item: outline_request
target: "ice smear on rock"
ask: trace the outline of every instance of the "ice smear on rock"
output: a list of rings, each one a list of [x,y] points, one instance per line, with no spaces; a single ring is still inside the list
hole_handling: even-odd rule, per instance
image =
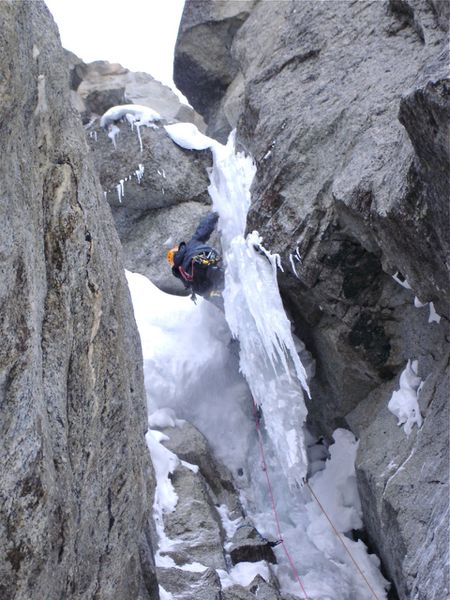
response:
[[[439,314],[436,311],[433,302],[429,302],[429,309],[430,311],[429,316],[428,323],[437,322],[435,323],[440,323],[441,318]]]
[[[136,128],[141,153],[143,149],[142,139],[140,129],[143,126],[153,128],[157,128],[154,121],[160,121],[162,116],[154,110],[145,106],[130,104],[132,105],[121,105],[112,107],[103,114],[100,120],[100,126],[109,129],[108,138],[109,136],[112,140],[116,149],[116,143],[115,138],[120,129],[113,123],[123,118],[126,118],[132,129]]]
[[[104,128],[126,116],[129,115],[133,117],[133,121],[139,121],[141,125],[146,125],[161,120],[161,115],[154,110],[148,107],[139,105],[130,104],[128,105],[121,105],[112,107],[105,112],[100,119],[100,126]]]
[[[399,426],[403,425],[404,432],[408,437],[415,423],[419,429],[422,424],[422,418],[418,402],[418,390],[422,380],[417,376],[418,360],[408,360],[407,364],[400,377],[399,385],[401,389],[394,391],[388,404],[388,409],[397,417]]]

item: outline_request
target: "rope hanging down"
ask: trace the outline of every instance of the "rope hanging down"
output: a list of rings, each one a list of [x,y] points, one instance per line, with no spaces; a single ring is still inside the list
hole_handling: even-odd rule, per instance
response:
[[[253,402],[254,414],[257,433],[263,470],[265,474],[277,530],[277,534],[286,556],[290,564],[294,576],[299,584],[305,599],[306,600],[312,600],[307,594],[304,585],[296,568],[293,560],[283,539],[272,486],[269,475],[265,455],[259,418],[258,408],[254,400]],[[334,532],[338,537],[367,586],[375,600],[380,600],[367,578],[343,540],[339,532],[333,523],[307,480],[305,478],[304,482],[314,500],[315,500],[328,521]]]
[[[312,496],[315,500],[329,523],[334,532],[337,536],[344,547],[345,550],[354,564],[356,568],[362,577],[373,596],[376,600],[380,600],[378,596],[370,584],[363,571],[359,565],[346,545],[339,532],[331,520],[318,498],[309,483],[305,479],[305,484],[309,490]]]
[[[286,556],[290,564],[294,577],[299,584],[305,599],[306,600],[312,600],[307,594],[304,585],[296,568],[293,560],[283,539],[281,528],[276,506],[273,490],[268,471],[268,469],[265,457],[264,447],[260,427],[258,411],[258,408],[255,402],[253,404],[257,435],[259,443],[262,467],[265,474],[270,497],[272,506],[272,510],[274,515],[277,529],[277,534]]]

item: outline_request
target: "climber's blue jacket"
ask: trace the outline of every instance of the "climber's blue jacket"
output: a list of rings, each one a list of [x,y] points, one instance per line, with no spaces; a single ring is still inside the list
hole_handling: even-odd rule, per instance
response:
[[[216,250],[206,243],[213,231],[218,219],[218,213],[208,213],[201,221],[191,239],[187,242],[181,242],[177,251],[174,255],[174,265],[172,268],[173,275],[182,280],[186,288],[191,288],[193,292],[203,296],[213,288],[217,289],[223,282],[223,274],[218,264],[220,260],[219,254]]]

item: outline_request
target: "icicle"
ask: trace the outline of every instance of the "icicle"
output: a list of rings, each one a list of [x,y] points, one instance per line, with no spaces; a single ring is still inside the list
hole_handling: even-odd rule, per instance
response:
[[[306,373],[297,353],[291,332],[291,325],[286,316],[279,293],[276,273],[281,264],[279,255],[273,255],[260,245],[262,240],[256,231],[244,238],[247,214],[250,204],[250,187],[256,168],[250,159],[235,153],[233,135],[227,145],[212,144],[214,165],[210,175],[211,183],[209,191],[213,201],[213,207],[220,215],[219,224],[226,265],[224,299],[226,317],[233,335],[239,339],[241,347],[240,367],[249,384],[255,402],[262,407],[266,429],[291,485],[299,484],[306,473],[307,460],[304,441],[300,433],[291,439],[288,456],[286,456],[286,431],[292,430],[292,423],[297,423],[299,433],[307,414],[302,395],[302,386],[309,394]]]
[[[139,184],[140,184],[144,173],[144,165],[139,163],[138,168],[135,172],[135,175]]]
[[[122,202],[122,198],[124,195],[124,181],[122,178],[119,183],[116,185],[116,189],[118,196],[119,202]]]
[[[143,150],[143,147],[141,134],[140,129],[141,124],[139,123],[135,123],[136,127],[136,130],[139,142],[140,147],[140,151],[142,154]]]
[[[290,262],[291,266],[291,268],[296,277],[299,278],[299,276],[296,269],[293,258],[294,256],[294,254],[290,254],[289,257]]]
[[[117,147],[116,142],[116,138],[119,133],[120,133],[120,129],[115,125],[111,125],[108,133],[108,137],[112,140],[115,150]]]

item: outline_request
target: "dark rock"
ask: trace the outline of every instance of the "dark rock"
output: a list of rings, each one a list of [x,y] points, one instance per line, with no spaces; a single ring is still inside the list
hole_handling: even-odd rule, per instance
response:
[[[422,205],[426,211],[428,228],[434,233],[433,248],[443,265],[450,263],[450,230],[448,225],[450,221],[449,203],[441,200],[450,198],[450,147],[448,142],[450,131],[450,82],[448,78],[449,49],[448,42],[438,57],[423,68],[411,91],[403,97],[400,106],[399,119],[407,130],[419,160],[419,176],[424,183],[422,193]],[[438,311],[442,314],[449,315],[449,282],[448,271],[441,270],[433,274],[434,287],[428,284],[427,289],[421,290],[420,297],[433,300]]]
[[[143,556],[154,483],[144,439],[146,414],[141,352],[115,227],[94,171],[78,115],[70,108],[68,76],[57,30],[43,1],[0,3],[0,171],[1,175],[0,294],[1,313],[0,384],[0,467],[2,475],[0,498],[0,597],[6,600],[83,598],[123,600],[136,597],[145,589],[155,598],[153,564]]]
[[[193,107],[210,123],[220,104],[221,100],[238,71],[238,66],[231,54],[231,47],[234,36],[247,17],[255,0],[240,0],[231,3],[223,0],[208,2],[201,0],[189,0],[185,6],[176,45],[176,59],[174,63],[174,81],[178,88],[188,97]],[[230,130],[229,125],[223,123],[209,128],[207,132],[223,142]]]
[[[281,596],[275,586],[271,583],[265,581],[262,577],[258,575],[254,579],[248,586],[244,587],[236,585],[226,588],[223,592],[223,600],[255,600],[256,597],[259,600],[294,600],[294,598],[289,596]]]
[[[402,428],[397,426],[395,417],[387,410],[386,399],[398,386],[391,383],[373,393],[347,419],[362,438],[357,460],[357,476],[364,512],[365,525],[377,550],[383,558],[389,577],[393,580],[401,599],[412,599],[437,600],[449,593],[444,564],[448,555],[447,534],[442,524],[448,520],[448,472],[449,468],[448,447],[448,391],[450,383],[447,351],[447,356],[435,362],[420,394],[420,406],[424,419],[422,429],[413,431],[407,438]]]
[[[231,545],[229,551],[231,560],[234,565],[240,562],[257,562],[263,560],[271,563],[276,564],[276,559],[268,540],[261,536],[251,523],[245,521],[236,531],[231,541]]]
[[[113,106],[125,104],[127,103],[125,95],[125,87],[107,90],[95,90],[85,96],[84,100],[86,112],[101,115]]]

